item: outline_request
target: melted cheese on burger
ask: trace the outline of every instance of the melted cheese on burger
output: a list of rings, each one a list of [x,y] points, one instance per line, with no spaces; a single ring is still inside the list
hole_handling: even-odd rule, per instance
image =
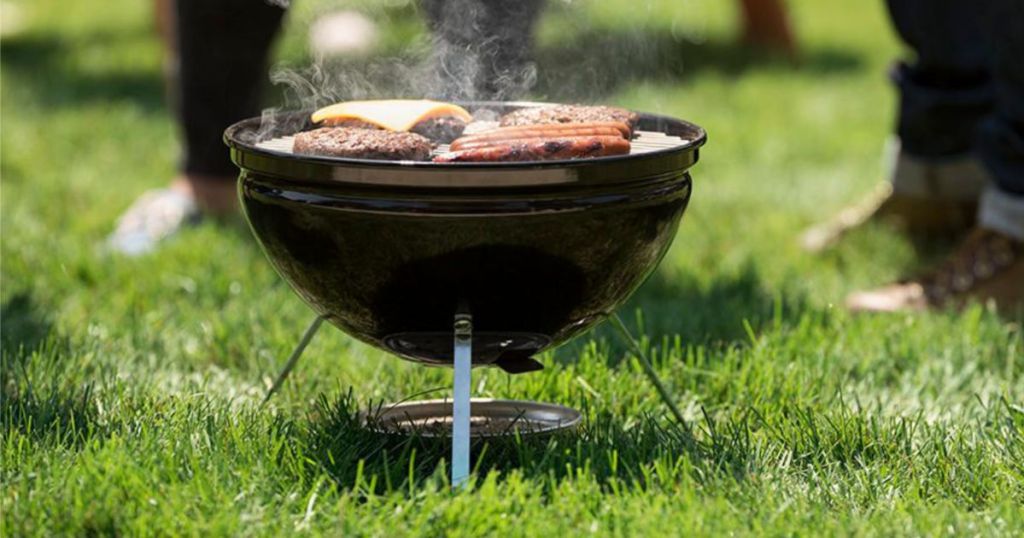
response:
[[[455,117],[467,123],[472,121],[472,116],[463,108],[453,104],[428,100],[374,100],[370,101],[350,101],[334,104],[320,109],[313,113],[311,118],[314,123],[328,122],[333,123],[349,120],[356,120],[372,124],[387,130],[403,132],[408,130],[424,120],[442,117]]]

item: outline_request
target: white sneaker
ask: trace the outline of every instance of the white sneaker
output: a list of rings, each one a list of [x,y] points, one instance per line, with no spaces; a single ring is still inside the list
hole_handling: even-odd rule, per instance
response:
[[[172,189],[150,190],[140,196],[120,218],[114,232],[107,238],[107,244],[113,251],[130,256],[137,256],[153,251],[160,242],[166,239],[183,227],[194,224],[202,217],[195,200],[191,196]]]

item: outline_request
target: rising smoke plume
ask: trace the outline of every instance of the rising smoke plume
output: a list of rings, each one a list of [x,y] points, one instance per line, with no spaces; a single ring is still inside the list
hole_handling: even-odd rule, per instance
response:
[[[543,0],[491,1],[486,0],[419,0],[415,5],[429,32],[428,39],[410,43],[397,58],[347,61],[318,57],[306,68],[278,66],[271,71],[271,81],[283,89],[283,106],[264,110],[260,137],[282,129],[297,130],[301,125],[282,126],[274,123],[281,110],[310,110],[340,100],[397,97],[424,97],[448,100],[508,100],[523,96],[537,82],[537,68],[530,58],[534,27],[543,6]],[[287,8],[290,0],[266,0],[272,4]]]

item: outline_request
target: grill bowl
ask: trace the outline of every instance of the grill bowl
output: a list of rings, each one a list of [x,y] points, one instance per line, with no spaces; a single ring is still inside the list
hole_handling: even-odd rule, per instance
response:
[[[689,170],[706,138],[704,131],[689,122],[643,113],[638,129],[680,137],[681,144],[638,154],[580,160],[519,163],[434,163],[310,157],[259,147],[259,142],[307,128],[308,112],[271,117],[273,128],[256,117],[231,126],[224,134],[234,162],[240,167],[239,194],[246,219],[274,268],[313,309],[351,336],[410,360],[443,366],[452,362],[452,321],[460,307],[472,313],[474,328],[474,364],[494,364],[514,373],[540,367],[529,357],[589,329],[620,306],[654,269],[671,243],[692,191]],[[503,113],[529,103],[464,103],[471,110],[486,108]]]

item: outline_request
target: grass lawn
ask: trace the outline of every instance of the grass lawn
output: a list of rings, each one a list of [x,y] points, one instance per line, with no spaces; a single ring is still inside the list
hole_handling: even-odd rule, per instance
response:
[[[795,242],[800,230],[864,193],[882,176],[878,156],[891,125],[895,99],[883,72],[900,51],[879,1],[791,1],[804,49],[801,66],[734,48],[733,5],[719,0],[553,1],[539,30],[537,99],[601,101],[686,117],[706,127],[711,139],[696,167],[694,197],[670,254],[622,313],[643,339],[690,425],[673,423],[638,365],[607,325],[544,356],[545,371],[517,377],[482,369],[473,375],[476,396],[554,401],[585,410],[585,423],[577,436],[482,446],[472,491],[448,492],[445,446],[381,440],[356,428],[352,415],[361,407],[450,386],[451,372],[398,361],[330,329],[317,336],[283,391],[265,409],[257,405],[265,387],[313,315],[271,269],[240,219],[185,231],[157,254],[133,260],[112,256],[98,248],[117,216],[138,194],[169,179],[178,150],[172,120],[162,97],[161,60],[146,1],[5,1],[2,53],[2,360],[0,392],[2,535],[276,535],[293,532],[333,535],[570,536],[787,535],[1024,535],[1024,348],[1020,316],[1006,319],[978,305],[965,312],[855,317],[838,307],[847,291],[899,277],[925,263],[906,240],[884,228],[865,229],[821,257],[803,253]],[[359,2],[383,23],[379,55],[393,57],[410,40],[423,53],[423,25],[405,2]],[[305,27],[325,1],[299,1],[278,50],[276,62],[304,65]],[[353,94],[367,80],[352,66]]]

